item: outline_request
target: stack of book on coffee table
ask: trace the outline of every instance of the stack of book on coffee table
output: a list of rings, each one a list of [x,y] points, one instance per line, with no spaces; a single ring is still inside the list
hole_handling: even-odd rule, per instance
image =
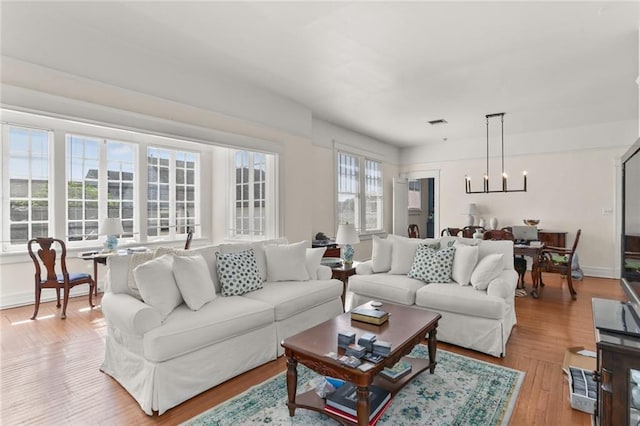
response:
[[[397,381],[411,372],[412,368],[412,364],[406,361],[402,360],[397,363],[391,367],[387,367],[382,370],[379,374],[384,378],[393,382]]]
[[[325,411],[355,423],[357,423],[357,411],[356,407],[357,399],[357,387],[353,383],[347,382],[332,393],[327,396],[326,400]],[[375,425],[391,401],[391,394],[387,391],[379,387],[373,385],[369,387],[369,398],[370,408],[369,425]]]
[[[363,307],[358,307],[351,310],[351,319],[376,325],[380,325],[386,322],[389,318],[389,314],[382,310]]]

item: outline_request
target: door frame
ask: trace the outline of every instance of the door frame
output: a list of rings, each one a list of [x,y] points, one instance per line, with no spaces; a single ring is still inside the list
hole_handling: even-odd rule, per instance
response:
[[[440,230],[440,169],[434,169],[430,170],[418,170],[400,173],[400,178],[413,179],[423,179],[434,178],[434,238],[438,238]],[[407,210],[408,212],[408,205]]]

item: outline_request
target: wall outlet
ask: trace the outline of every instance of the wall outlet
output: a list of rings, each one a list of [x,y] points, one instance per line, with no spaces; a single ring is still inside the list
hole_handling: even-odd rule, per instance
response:
[[[613,213],[613,209],[611,208],[603,208],[602,211],[602,215],[608,216],[606,215],[612,215]]]

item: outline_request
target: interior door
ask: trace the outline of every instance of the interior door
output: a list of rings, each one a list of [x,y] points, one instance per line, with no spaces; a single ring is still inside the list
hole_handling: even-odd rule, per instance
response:
[[[407,236],[407,231],[409,219],[408,216],[408,178],[394,178],[393,185],[393,234],[403,236]]]

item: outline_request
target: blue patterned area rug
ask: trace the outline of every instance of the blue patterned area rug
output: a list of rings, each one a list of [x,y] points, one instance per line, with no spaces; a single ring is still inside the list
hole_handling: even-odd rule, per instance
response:
[[[434,374],[429,374],[428,370],[417,376],[396,395],[377,425],[507,425],[513,409],[525,373],[466,357],[439,349],[436,358],[438,363]],[[297,408],[294,417],[290,417],[287,408],[286,374],[283,372],[237,396],[187,421],[184,425],[190,426],[211,425],[220,426],[227,425],[231,426],[255,424],[286,425],[335,425],[339,423],[319,413]],[[318,377],[316,373],[298,364],[298,393],[304,392],[312,387],[309,382]],[[423,345],[417,345],[410,356],[428,359],[428,348]]]

